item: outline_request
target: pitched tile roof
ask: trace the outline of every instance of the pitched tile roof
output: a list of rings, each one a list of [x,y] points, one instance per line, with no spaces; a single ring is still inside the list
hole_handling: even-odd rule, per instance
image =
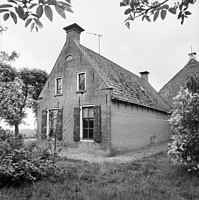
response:
[[[198,74],[199,76],[199,63],[195,58],[191,58],[187,64],[167,83],[160,89],[159,93],[171,106],[173,102],[173,97],[175,97],[178,93],[180,89],[180,87],[184,87],[186,85],[188,78],[189,77]]]
[[[169,112],[170,107],[158,94],[155,90],[148,82],[129,71],[123,68],[102,56],[87,48],[79,44],[77,44],[80,48],[91,64],[96,70],[106,84],[108,88],[113,88],[113,99],[117,99],[123,101],[147,107],[166,112]]]

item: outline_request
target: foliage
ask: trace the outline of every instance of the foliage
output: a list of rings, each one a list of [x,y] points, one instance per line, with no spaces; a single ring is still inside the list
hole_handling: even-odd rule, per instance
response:
[[[26,68],[22,69],[18,72],[13,68],[9,65],[0,62],[0,108],[1,112],[0,115],[0,119],[4,119],[10,126],[15,126],[15,132],[16,136],[19,132],[18,127],[19,124],[23,123],[23,119],[25,118],[26,114],[26,107],[33,108],[35,115],[37,108],[37,99],[47,79],[48,74],[44,71],[39,69],[28,69]]]
[[[0,25],[0,32],[1,34],[8,29],[6,28],[8,27],[4,27]]]
[[[177,19],[181,20],[181,24],[183,24],[186,17],[187,18],[190,14],[191,16],[191,12],[187,9],[189,9],[189,5],[193,4],[198,0],[184,0],[176,1],[172,4],[168,4],[170,0],[165,0],[161,1],[157,0],[156,1],[144,0],[122,0],[119,5],[126,8],[124,14],[128,16],[126,20],[125,19],[125,24],[129,29],[130,27],[130,22],[138,18],[142,17],[142,20],[145,20],[149,22],[154,21],[156,21],[159,16],[163,21],[166,17],[168,12],[174,15],[178,14]]]
[[[172,141],[169,145],[168,155],[174,163],[178,163],[186,165],[191,170],[199,171],[199,93],[193,93],[187,89],[181,89],[181,90],[175,99],[174,108],[170,120],[171,127],[174,133],[173,138],[172,136]]]
[[[5,120],[9,125],[14,126],[15,126],[16,130],[16,136],[18,133],[18,128],[17,128],[20,123],[22,123],[22,119],[26,116],[24,108],[26,99],[25,98],[23,94],[23,84],[22,80],[17,77],[12,81],[7,82],[1,81],[0,81],[0,110],[1,110],[0,114],[0,118]],[[1,80],[1,76],[0,75],[0,80]]]
[[[51,21],[53,20],[53,9],[55,9],[58,14],[63,18],[67,18],[65,12],[72,12],[70,0],[65,0],[61,1],[55,0],[7,0],[7,3],[4,3],[0,5],[0,11],[3,15],[3,20],[5,21],[9,19],[10,17],[14,22],[16,25],[19,19],[24,21],[25,25],[25,27],[28,27],[28,25],[32,25],[30,26],[31,32],[34,28],[37,32],[39,30],[38,29],[43,27],[43,25],[41,21],[41,18],[45,12],[45,16]]]
[[[7,82],[14,81],[15,77],[16,79],[17,74],[17,70],[9,65],[2,62],[0,62],[0,81],[3,82]]]
[[[4,188],[0,190],[0,198],[8,200],[36,199],[43,200],[49,199],[64,200],[72,200],[77,199],[86,200],[90,199],[95,200],[138,200],[166,200],[170,199],[177,200],[195,200],[199,199],[199,179],[186,171],[181,166],[173,165],[167,157],[166,152],[162,152],[149,158],[143,158],[142,160],[129,163],[117,164],[119,163],[91,163],[80,161],[67,159],[56,163],[67,171],[61,176],[55,178],[55,181],[44,180],[38,181],[33,185],[24,186],[19,188]]]
[[[37,114],[37,107],[38,103],[37,102],[39,95],[45,84],[48,77],[48,76],[47,72],[40,69],[34,69],[22,68],[18,73],[19,77],[23,82],[23,94],[26,98],[27,99],[27,103],[26,106],[32,108],[35,114],[36,116]]]
[[[6,186],[14,184],[17,185],[21,184],[25,182],[32,182],[40,179],[44,177],[53,177],[61,174],[64,172],[60,168],[56,166],[54,162],[48,158],[43,150],[39,149],[35,145],[34,148],[30,146],[26,148],[23,144],[23,140],[21,136],[15,137],[6,131],[2,131],[0,128],[0,187]]]
[[[15,61],[17,57],[18,59],[19,55],[16,51],[14,51],[10,54],[12,55],[10,55],[4,51],[0,51],[0,62],[9,63]]]
[[[195,75],[188,77],[188,81],[187,81],[186,85],[189,91],[193,93],[199,93],[199,76]]]

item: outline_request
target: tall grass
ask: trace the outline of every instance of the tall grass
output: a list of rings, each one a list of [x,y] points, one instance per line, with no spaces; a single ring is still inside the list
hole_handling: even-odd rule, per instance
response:
[[[109,163],[99,164],[76,161],[71,160],[61,161],[58,162],[59,165],[67,170],[65,174],[51,181],[47,180],[43,180],[31,185],[24,185],[23,187],[15,188],[4,188],[0,190],[0,199],[5,200],[21,200],[25,199],[36,200],[36,199],[43,200],[45,199],[56,200],[76,199],[81,200],[126,200],[145,200],[150,199],[159,200],[157,199],[166,200],[195,200],[199,199],[199,177],[195,174],[190,174],[181,166],[174,166],[167,157],[166,152],[162,152],[149,158],[143,158],[142,160],[130,163],[120,164]]]

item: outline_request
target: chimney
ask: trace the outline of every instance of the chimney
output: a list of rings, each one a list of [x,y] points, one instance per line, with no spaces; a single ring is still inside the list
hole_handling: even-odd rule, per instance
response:
[[[80,35],[82,31],[83,33],[84,29],[79,26],[79,25],[75,23],[73,24],[72,24],[64,28],[62,28],[66,31],[67,35],[67,41],[71,40],[69,39],[73,39],[76,40],[79,44],[80,40]]]
[[[196,52],[192,52],[188,54],[190,59],[192,59],[192,58],[196,59]]]
[[[144,71],[142,72],[138,72],[141,74],[141,78],[148,82],[148,78],[149,72],[148,71]]]

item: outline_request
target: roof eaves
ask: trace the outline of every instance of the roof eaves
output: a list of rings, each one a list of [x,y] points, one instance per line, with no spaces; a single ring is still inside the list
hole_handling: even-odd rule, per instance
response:
[[[164,112],[168,114],[170,113],[170,110],[163,109],[147,105],[143,104],[141,104],[141,103],[137,101],[133,101],[129,99],[116,96],[117,95],[112,95],[112,99],[115,100],[117,100],[129,103],[136,104],[136,105],[148,108],[159,111]]]

